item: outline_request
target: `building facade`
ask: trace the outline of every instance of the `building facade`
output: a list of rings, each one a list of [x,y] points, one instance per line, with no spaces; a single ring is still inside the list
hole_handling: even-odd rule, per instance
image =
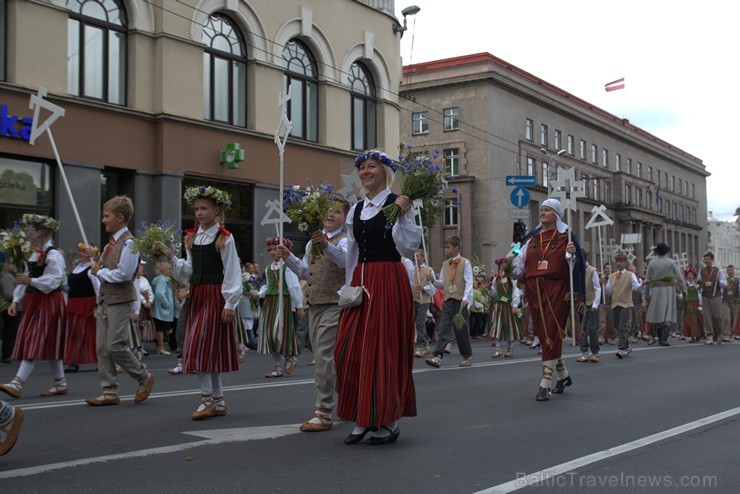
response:
[[[46,135],[30,146],[28,136],[33,111],[29,109],[29,97],[45,86],[50,101],[64,108],[67,114],[51,127],[88,239],[104,243],[100,219],[101,203],[116,194],[128,194],[135,203],[136,213],[131,225],[164,219],[190,228],[194,219],[181,200],[184,187],[201,183],[219,186],[232,194],[234,207],[227,215],[227,227],[233,231],[241,258],[267,261],[263,239],[277,230],[267,217],[270,201],[278,199],[279,155],[274,139],[280,118],[278,104],[281,93],[291,87],[287,113],[293,125],[284,154],[285,184],[327,181],[338,184],[341,173],[350,174],[357,151],[371,147],[396,148],[399,140],[399,107],[396,88],[402,74],[393,0],[282,1],[261,0],[0,0],[2,52],[0,63],[0,104],[2,108],[2,134],[0,138],[0,227],[6,227],[27,210],[56,216],[64,225],[56,242],[70,253],[81,238]],[[286,225],[286,235],[305,241],[295,228]],[[243,161],[229,159],[239,155],[244,150]]]
[[[442,239],[452,233],[462,237],[464,256],[480,258],[490,270],[494,259],[510,252],[517,221],[523,222],[527,231],[537,225],[539,206],[548,196],[548,183],[558,179],[558,168],[575,168],[574,179],[585,181],[585,197],[577,201],[578,210],[571,215],[572,229],[592,255],[592,264],[601,264],[597,228],[586,229],[593,207],[606,206],[605,215],[615,223],[602,227],[604,262],[619,248],[635,256],[634,262],[642,272],[651,246],[663,241],[671,246],[673,252],[694,260],[706,247],[706,169],[701,160],[631,124],[487,52],[406,66],[401,87],[401,142],[416,148],[440,148],[444,162],[459,191],[459,199],[449,197],[443,221],[429,232],[431,262],[437,266],[442,260]],[[519,190],[505,183],[507,176],[533,176],[536,184]]]
[[[715,265],[724,268],[730,265],[735,266],[736,268],[740,266],[740,209],[739,207],[734,216],[725,221],[718,219],[713,216],[711,211],[709,211],[707,220],[708,226],[708,251],[711,251],[715,257]]]

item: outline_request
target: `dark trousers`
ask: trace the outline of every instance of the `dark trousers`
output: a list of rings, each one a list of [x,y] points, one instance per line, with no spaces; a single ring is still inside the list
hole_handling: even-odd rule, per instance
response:
[[[594,310],[589,306],[582,321],[580,336],[580,349],[583,354],[586,354],[590,350],[593,355],[599,354],[600,348],[598,338],[598,324],[599,314],[598,309]]]
[[[618,348],[621,350],[627,350],[629,347],[628,332],[629,332],[631,308],[626,308],[618,306],[613,308],[613,325],[618,337]]]
[[[441,359],[444,355],[444,349],[448,342],[452,341],[453,333],[456,339],[459,351],[463,358],[469,358],[473,355],[466,323],[459,329],[455,329],[453,325],[453,318],[460,310],[461,301],[454,299],[449,299],[444,302],[438,325],[439,333],[439,338],[433,352],[434,356]],[[468,310],[463,310],[462,314],[467,322],[468,317]]]
[[[479,336],[484,334],[484,312],[470,312],[470,336],[472,337]]]
[[[16,316],[12,317],[8,315],[7,310],[2,312],[3,331],[1,359],[3,360],[10,359],[12,353],[21,316],[21,312],[18,312]]]

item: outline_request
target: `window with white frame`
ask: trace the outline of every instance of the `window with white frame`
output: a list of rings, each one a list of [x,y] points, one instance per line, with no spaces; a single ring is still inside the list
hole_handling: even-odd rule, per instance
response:
[[[355,150],[362,150],[376,147],[376,87],[372,75],[366,66],[360,62],[354,62],[351,66],[348,81],[350,87],[351,109],[351,148]]]
[[[542,184],[544,187],[548,187],[549,171],[549,167],[547,162],[543,160],[542,165]]]
[[[608,159],[609,153],[607,149],[602,149],[602,165],[607,168],[608,168]]]
[[[621,155],[619,154],[615,154],[615,171],[621,171]]]
[[[568,135],[567,138],[567,153],[571,156],[575,155],[574,154],[574,136],[572,135]]]
[[[458,226],[458,198],[451,198],[445,200],[444,226]]]
[[[288,117],[292,123],[291,135],[305,140],[318,141],[318,72],[316,63],[313,55],[307,46],[300,40],[292,39],[284,46],[282,56],[283,67],[285,71],[283,76],[285,91],[289,86],[291,90],[291,97],[288,103]]]
[[[562,149],[562,133],[561,131],[556,129],[554,132],[554,142],[555,150],[559,150],[558,151]]]
[[[533,141],[534,123],[532,119],[527,118],[525,121],[525,138],[530,141]]]
[[[642,163],[637,161],[635,173],[637,177],[642,178]],[[631,160],[630,161],[631,163]]]
[[[611,203],[611,185],[609,182],[605,182],[604,185],[604,195],[603,199],[604,203],[608,204]]]
[[[594,200],[599,201],[599,181],[595,178],[592,185],[593,197]]]
[[[625,184],[625,193],[624,202],[629,205],[633,204],[632,203],[632,189],[631,185],[627,184]]]
[[[597,164],[598,164],[598,146],[594,144],[592,144],[591,149],[591,159],[592,163]]]
[[[695,192],[695,185],[693,182],[691,185],[691,197],[694,198],[696,197]]]
[[[579,149],[579,157],[582,161],[586,159],[586,141],[584,140],[580,140]]]
[[[653,170],[652,166],[648,166],[647,169],[647,180],[651,182],[653,181]]]
[[[548,126],[544,124],[541,124],[540,139],[540,144],[545,147],[549,146],[548,145]]]
[[[428,112],[416,112],[412,114],[412,134],[416,135],[420,134],[424,134],[428,133],[429,129],[429,123]]]
[[[444,124],[444,131],[451,131],[459,129],[459,110],[458,106],[453,108],[446,108],[443,110]]]
[[[535,158],[529,157],[527,159],[527,175],[532,176],[536,176],[536,162]]]
[[[204,118],[214,121],[222,122],[242,127],[246,126],[247,86],[247,69],[246,46],[240,32],[235,23],[225,16],[220,14],[214,14],[208,18],[202,30],[201,41],[205,46],[203,59],[204,67]]]
[[[445,174],[452,177],[459,176],[459,162],[460,156],[459,149],[455,148],[450,149],[443,149],[443,155],[445,170]]]

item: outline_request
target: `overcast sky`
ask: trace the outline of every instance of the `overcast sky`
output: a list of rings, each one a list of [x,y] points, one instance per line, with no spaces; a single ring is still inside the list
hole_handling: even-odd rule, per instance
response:
[[[397,17],[402,20],[401,10],[414,3],[422,9],[416,16],[408,18],[409,30],[402,36],[401,49],[403,65],[482,52],[488,52],[636,125],[702,160],[711,175],[707,180],[709,210],[718,218],[730,217],[740,203],[738,181],[740,157],[740,81],[738,20],[740,16],[740,3],[715,0],[699,2],[683,0],[562,0],[557,2],[550,0],[396,0]],[[607,93],[603,84],[625,76],[626,89]]]

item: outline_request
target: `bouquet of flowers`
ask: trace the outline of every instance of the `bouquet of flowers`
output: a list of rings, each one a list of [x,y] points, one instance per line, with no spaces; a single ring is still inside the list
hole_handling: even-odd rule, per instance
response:
[[[472,269],[474,277],[481,276],[485,278],[486,276],[486,267],[484,263],[483,264],[476,254],[472,262],[473,267]]]
[[[334,201],[333,195],[335,186],[326,182],[316,185],[309,185],[305,190],[297,185],[289,186],[283,196],[283,204],[284,212],[292,221],[296,222],[300,231],[311,232],[322,229],[324,220]],[[323,246],[312,243],[310,255],[322,255],[324,251]]]
[[[443,193],[447,185],[447,180],[442,167],[434,163],[439,157],[441,153],[438,149],[430,156],[428,150],[424,149],[418,152],[410,152],[411,146],[406,146],[407,151],[406,155],[399,155],[400,168],[402,173],[401,194],[408,197],[413,201],[418,199],[431,200],[443,204]],[[400,213],[400,208],[396,203],[387,205],[383,209],[387,224],[392,226]]]
[[[156,262],[162,261],[167,259],[167,252],[157,244],[159,242],[173,252],[178,252],[180,248],[179,239],[181,235],[181,231],[174,226],[170,221],[165,221],[159,220],[155,223],[147,224],[143,221],[140,226],[135,232],[135,236],[132,251],[143,255],[149,259]]]
[[[253,291],[255,292],[259,291],[260,287],[258,284],[257,280],[254,279],[251,274],[246,272],[242,272],[242,281],[243,291],[245,295]],[[252,297],[248,297],[252,311],[256,311],[258,307],[257,300],[253,299]]]
[[[15,222],[12,229],[4,231],[0,239],[2,245],[2,249],[10,259],[14,265],[17,273],[24,273],[24,261],[26,261],[33,251],[33,248],[27,230],[21,226],[18,222]]]
[[[452,323],[455,330],[459,330],[463,328],[466,323],[466,319],[464,313],[464,307],[461,303],[460,309],[457,314],[453,315]]]

